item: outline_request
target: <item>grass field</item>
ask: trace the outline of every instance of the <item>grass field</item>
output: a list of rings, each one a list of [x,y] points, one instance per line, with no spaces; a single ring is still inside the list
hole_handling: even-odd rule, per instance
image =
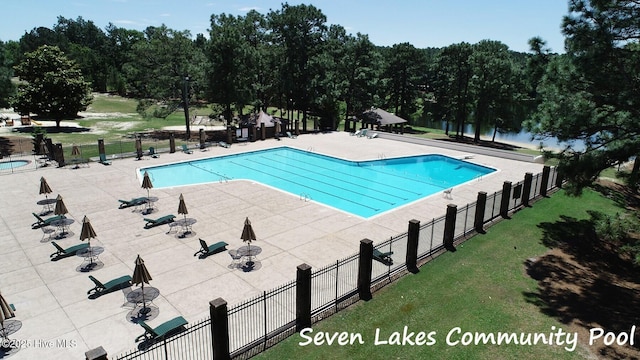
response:
[[[418,274],[410,275],[374,294],[373,300],[360,302],[354,306],[314,325],[311,337],[321,332],[331,333],[344,332],[361,334],[365,344],[344,345],[300,346],[306,339],[297,334],[257,357],[257,359],[284,359],[288,358],[311,359],[581,359],[588,355],[588,348],[584,345],[587,339],[579,338],[580,343],[573,352],[562,347],[539,344],[534,346],[518,345],[448,345],[446,339],[449,331],[459,326],[463,332],[495,333],[499,332],[532,333],[551,333],[553,327],[567,329],[565,325],[542,313],[530,295],[538,293],[538,282],[527,275],[524,264],[527,260],[541,255],[548,250],[542,243],[543,229],[539,224],[560,222],[562,214],[579,219],[588,219],[587,211],[593,209],[611,214],[621,210],[614,202],[593,191],[588,191],[580,198],[567,197],[561,190],[549,199],[545,199],[515,214],[512,219],[503,221],[488,229],[487,234],[474,237],[458,247],[458,251],[447,253],[424,265]],[[433,332],[434,345],[429,346],[375,345],[375,332],[378,328],[384,341],[394,332],[402,332],[406,325],[411,332]],[[455,333],[451,340],[460,340],[462,335]]]

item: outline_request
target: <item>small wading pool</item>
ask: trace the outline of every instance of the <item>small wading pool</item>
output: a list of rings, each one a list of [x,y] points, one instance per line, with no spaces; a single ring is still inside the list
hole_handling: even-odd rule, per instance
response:
[[[0,161],[0,171],[7,170],[9,170],[21,167],[28,165],[31,161],[23,160],[14,160],[12,161]]]
[[[350,161],[286,147],[270,149],[138,169],[141,175],[146,171],[150,174],[155,188],[163,188],[242,179],[258,182],[284,191],[308,200],[312,200],[353,214],[361,217],[368,218],[496,171],[494,169],[439,155],[424,155],[366,161]]]

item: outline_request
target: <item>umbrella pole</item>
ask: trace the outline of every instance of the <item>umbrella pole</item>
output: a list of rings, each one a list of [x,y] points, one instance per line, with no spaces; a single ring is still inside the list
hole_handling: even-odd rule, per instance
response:
[[[151,202],[149,198],[150,198],[150,191],[151,190],[147,189],[148,196],[147,197],[147,213],[151,213]]]
[[[147,310],[144,292],[144,282],[143,280],[141,288],[142,292],[142,296],[143,308],[141,311],[142,314],[146,314],[148,312]]]

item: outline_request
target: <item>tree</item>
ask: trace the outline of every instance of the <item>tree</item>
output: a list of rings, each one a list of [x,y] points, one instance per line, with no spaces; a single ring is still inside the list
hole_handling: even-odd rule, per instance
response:
[[[417,108],[416,102],[419,96],[420,90],[420,86],[426,83],[425,75],[427,71],[424,53],[409,43],[394,44],[386,59],[386,64],[383,76],[388,97],[387,101],[389,108],[393,108],[395,113],[402,118],[409,119],[411,115]]]
[[[311,80],[314,76],[309,65],[310,59],[320,52],[322,43],[326,36],[327,29],[326,22],[326,16],[318,9],[311,5],[303,5],[291,6],[285,3],[280,11],[271,11],[267,16],[270,28],[272,29],[273,43],[277,48],[281,57],[279,70],[281,79],[281,104],[286,102],[288,110],[295,106],[299,110],[303,110],[303,131],[306,131],[307,112],[311,104],[312,94],[309,87]]]
[[[65,18],[59,15],[57,24],[52,28],[62,40],[61,49],[69,59],[75,60],[85,77],[92,85],[93,90],[103,92],[107,91],[107,81],[109,73],[110,57],[112,55],[106,52],[107,38],[104,32],[91,21],[87,21],[80,17],[75,20]]]
[[[463,135],[464,125],[468,118],[472,103],[469,88],[472,72],[470,57],[473,52],[473,48],[469,43],[464,43],[454,44],[442,49],[436,57],[432,66],[432,70],[433,82],[432,86],[435,97],[435,111],[436,119],[445,119],[447,122],[446,133],[449,134],[449,122],[453,121],[455,125],[456,137],[460,139]]]
[[[345,73],[346,87],[345,92],[343,97],[346,104],[346,117],[354,116],[358,116],[372,106],[377,106],[377,101],[376,96],[382,69],[382,57],[368,37],[369,36],[358,33],[355,38],[350,36],[345,43],[345,56],[341,59],[340,64],[341,71]]]
[[[9,100],[11,96],[13,96],[15,90],[13,85],[11,81],[12,72],[9,66],[9,61],[6,55],[5,44],[0,40],[0,108],[4,108],[9,107]]]
[[[144,116],[151,116],[161,118],[165,118],[172,113],[182,105],[185,115],[185,123],[187,130],[187,136],[189,136],[188,102],[190,98],[191,90],[193,83],[204,84],[204,68],[207,62],[203,54],[194,44],[188,31],[178,31],[170,29],[163,25],[159,27],[149,27],[144,30],[144,38],[133,44],[129,60],[123,67],[123,71],[127,79],[127,86],[133,96],[141,99],[137,110]]]
[[[482,129],[484,125],[494,125],[496,119],[506,117],[515,93],[513,88],[514,74],[513,65],[506,45],[497,41],[483,40],[475,45],[473,53],[470,58],[473,74],[470,85],[475,99],[474,120],[474,142],[479,142]]]
[[[15,67],[15,73],[24,83],[19,85],[17,95],[12,107],[21,114],[37,113],[41,117],[50,118],[56,121],[56,126],[59,127],[62,119],[76,117],[78,112],[85,110],[92,100],[90,84],[84,80],[81,72],[73,61],[69,60],[58,47],[45,45],[30,53],[25,54],[24,60]]]
[[[210,41],[206,51],[206,54],[211,65],[207,70],[207,81],[209,85],[209,99],[224,106],[224,117],[229,125],[233,118],[232,104],[236,104],[239,108],[251,100],[251,84],[248,80],[252,78],[251,72],[255,70],[246,66],[252,62],[250,54],[250,48],[243,35],[242,18],[231,15],[211,15]]]
[[[640,153],[640,127],[638,123],[640,116],[640,47],[640,3],[632,0],[572,0],[569,4],[570,15],[564,16],[563,27],[567,54],[552,60],[548,66],[539,89],[542,100],[533,119],[528,125],[539,137],[554,136],[562,141],[579,140],[585,144],[584,149],[578,149],[568,144],[560,154],[548,154],[559,159],[559,170],[570,183],[573,193],[578,193],[593,181],[603,169],[637,156],[630,183],[635,187],[639,167],[637,157]]]

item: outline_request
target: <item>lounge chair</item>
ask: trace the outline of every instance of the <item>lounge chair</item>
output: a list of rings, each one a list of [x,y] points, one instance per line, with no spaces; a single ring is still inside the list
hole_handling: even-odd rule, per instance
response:
[[[361,133],[357,136],[360,137],[366,137],[367,135],[368,129],[363,129],[359,132]]]
[[[105,154],[99,154],[99,158],[100,158],[99,162],[104,165],[111,165],[111,161],[107,160]]]
[[[153,158],[159,158],[159,154],[156,152],[154,147],[149,147],[149,156],[151,156]]]
[[[98,280],[94,277],[90,275],[89,279],[93,281],[96,286],[87,292],[88,295],[94,292],[98,295],[104,294],[120,288],[126,285],[130,285],[132,280],[131,276],[127,275],[122,276],[118,278],[111,280],[103,284],[103,283]]]
[[[175,215],[170,214],[172,215],[167,215],[159,218],[157,219],[144,218],[144,222],[145,220],[147,222],[144,227],[146,229],[157,226],[170,223],[174,221],[175,217]]]
[[[191,154],[194,152],[188,148],[187,144],[182,144],[182,151],[187,154]]]
[[[202,255],[199,257],[204,258],[212,254],[226,250],[227,243],[222,241],[216,243],[209,246],[207,244],[203,239],[199,239],[200,245],[201,245],[201,249],[193,255],[196,256],[199,254]]]
[[[349,134],[352,136],[357,136],[359,137],[361,130],[359,130],[357,131]]]
[[[52,222],[67,218],[63,215],[58,215],[44,219],[35,213],[32,213],[34,217],[36,217],[37,221],[35,223],[31,224],[32,229],[36,229],[45,226],[50,226]]]
[[[225,147],[225,148],[229,148],[231,145],[223,141],[219,141],[221,142],[218,142],[218,146]]]
[[[68,248],[64,249],[58,245],[55,241],[51,241],[51,244],[58,250],[49,256],[51,257],[49,258],[58,257],[71,256],[76,254],[76,252],[85,249],[89,247],[89,243],[83,243],[72,246]]]
[[[388,266],[389,266],[393,265],[393,261],[391,257],[390,257],[393,253],[392,251],[383,253],[377,249],[373,249],[373,259],[378,261]]]
[[[120,203],[119,208],[122,209],[134,206],[138,206],[142,205],[146,203],[148,199],[145,197],[140,197],[138,198],[134,198],[130,200],[118,200]]]
[[[373,139],[377,137],[378,135],[378,133],[374,133],[370,135],[369,134],[368,139]]]
[[[292,133],[288,131],[286,133],[288,137],[289,138],[293,139],[297,138],[297,135],[292,135]]]
[[[447,199],[452,199],[452,188],[448,189],[443,191],[443,197]]]
[[[157,339],[162,338],[168,334],[181,328],[188,324],[188,323],[181,315],[168,321],[163,323],[156,328],[152,328],[143,321],[140,321],[137,323],[145,329],[145,333],[139,336],[134,341],[137,342],[144,338],[146,340],[153,340]]]

